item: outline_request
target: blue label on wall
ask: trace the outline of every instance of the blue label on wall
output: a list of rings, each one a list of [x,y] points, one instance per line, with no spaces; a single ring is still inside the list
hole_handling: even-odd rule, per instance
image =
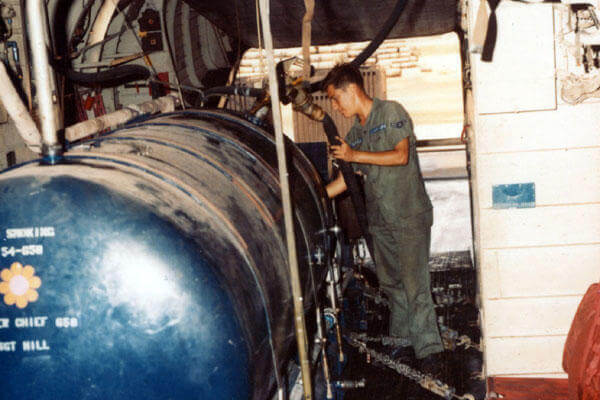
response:
[[[512,184],[494,185],[492,189],[493,205],[493,209],[520,208],[531,208],[535,207],[535,183],[521,183],[519,184]]]

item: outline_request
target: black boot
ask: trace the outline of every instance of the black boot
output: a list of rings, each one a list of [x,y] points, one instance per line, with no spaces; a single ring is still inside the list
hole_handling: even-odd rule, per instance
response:
[[[431,354],[423,358],[418,360],[418,367],[420,371],[430,376],[435,379],[441,379],[443,370],[443,353],[440,352]]]
[[[388,355],[393,360],[411,366],[415,366],[416,362],[416,358],[414,350],[412,346],[397,346],[390,351]]]

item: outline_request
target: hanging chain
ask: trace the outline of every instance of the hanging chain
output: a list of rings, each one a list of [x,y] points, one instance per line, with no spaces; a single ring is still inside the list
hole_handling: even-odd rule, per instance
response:
[[[481,348],[479,344],[472,341],[468,335],[459,335],[459,332],[443,325],[439,325],[440,333],[444,347],[448,350],[454,350],[458,347],[464,346],[465,349],[473,348],[481,352]],[[382,305],[389,308],[390,306],[388,299],[382,296],[379,290],[365,286],[363,289],[363,295],[367,298],[371,299],[378,305]],[[374,338],[370,338],[365,335],[361,340],[374,341],[380,341],[385,340],[389,345],[404,346],[410,345],[410,343],[406,344],[393,344],[395,341],[404,340],[394,337],[379,336],[380,339]]]
[[[375,342],[382,343],[382,345],[387,346],[406,347],[411,345],[410,340],[402,338],[380,335],[376,337],[371,337],[364,333],[358,333],[352,332],[351,335],[354,339],[364,342]]]
[[[369,337],[364,334],[359,334],[352,332],[348,335],[344,335],[349,344],[356,348],[362,353],[366,353],[371,359],[376,361],[395,371],[406,378],[415,382],[425,389],[442,397],[447,400],[457,399],[460,400],[474,400],[474,396],[470,394],[466,394],[462,396],[456,395],[454,388],[429,375],[416,370],[405,364],[391,359],[388,355],[383,354],[371,349],[367,346],[366,342],[371,342],[382,341],[383,338],[373,338]]]

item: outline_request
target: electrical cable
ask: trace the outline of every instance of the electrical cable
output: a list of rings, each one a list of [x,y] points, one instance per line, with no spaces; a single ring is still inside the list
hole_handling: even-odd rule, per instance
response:
[[[68,46],[67,46],[69,53],[72,53],[74,47],[80,42],[84,35],[77,36],[77,42],[75,42],[75,33],[79,30],[82,34],[86,31],[89,26],[80,28],[87,20],[89,25],[89,20],[91,16],[91,9],[95,2],[94,0],[89,0],[83,7],[74,26],[73,30],[68,40]]]
[[[237,86],[233,85],[231,86],[223,86],[210,88],[204,91],[203,96],[203,101],[210,97],[220,96],[227,95],[231,95],[247,97],[262,97],[267,93],[264,89],[248,87],[244,86]]]

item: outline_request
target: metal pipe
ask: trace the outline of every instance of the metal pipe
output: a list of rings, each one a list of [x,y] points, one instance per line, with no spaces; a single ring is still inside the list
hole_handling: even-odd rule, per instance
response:
[[[42,134],[42,153],[46,161],[52,164],[55,163],[60,155],[62,148],[58,140],[57,130],[58,128],[54,107],[53,90],[55,83],[54,76],[51,71],[48,56],[48,50],[46,44],[47,18],[45,4],[43,0],[27,0],[26,6],[27,12],[27,25],[34,69],[34,77],[36,85],[40,119]]]
[[[13,85],[7,71],[4,63],[0,61],[0,100],[3,104],[9,115],[13,120],[20,135],[29,149],[37,154],[41,153],[41,135],[36,125]]]
[[[304,310],[301,285],[299,276],[297,255],[296,251],[295,234],[286,159],[285,146],[283,134],[278,85],[276,74],[270,21],[269,0],[260,0],[260,13],[263,31],[266,54],[269,84],[272,100],[273,123],[275,132],[277,156],[280,181],[287,246],[293,299],[297,346],[301,370],[304,395],[304,400],[313,400],[310,368],[310,361],[308,357],[308,344],[304,314]]]
[[[318,305],[316,308],[316,318],[318,338],[318,343],[321,348],[321,356],[323,372],[324,377],[326,386],[326,399],[329,400],[333,399],[333,392],[330,374],[330,369],[328,364],[327,347],[327,340],[326,335],[322,326],[323,321],[322,320],[321,310]]]
[[[339,312],[340,314],[340,310],[337,303],[337,293],[336,286],[338,282],[339,276],[339,272],[336,275],[336,270],[339,271],[339,266],[337,265],[331,265],[329,272],[330,276],[329,283],[329,293],[331,306],[336,320],[335,326],[336,336],[338,351],[338,359],[339,363],[345,363],[345,355],[343,349],[342,335],[341,330]]]
[[[460,146],[464,148],[465,144],[461,138],[448,138],[446,139],[435,139],[417,140],[417,146],[422,148],[426,147],[445,146]]]

